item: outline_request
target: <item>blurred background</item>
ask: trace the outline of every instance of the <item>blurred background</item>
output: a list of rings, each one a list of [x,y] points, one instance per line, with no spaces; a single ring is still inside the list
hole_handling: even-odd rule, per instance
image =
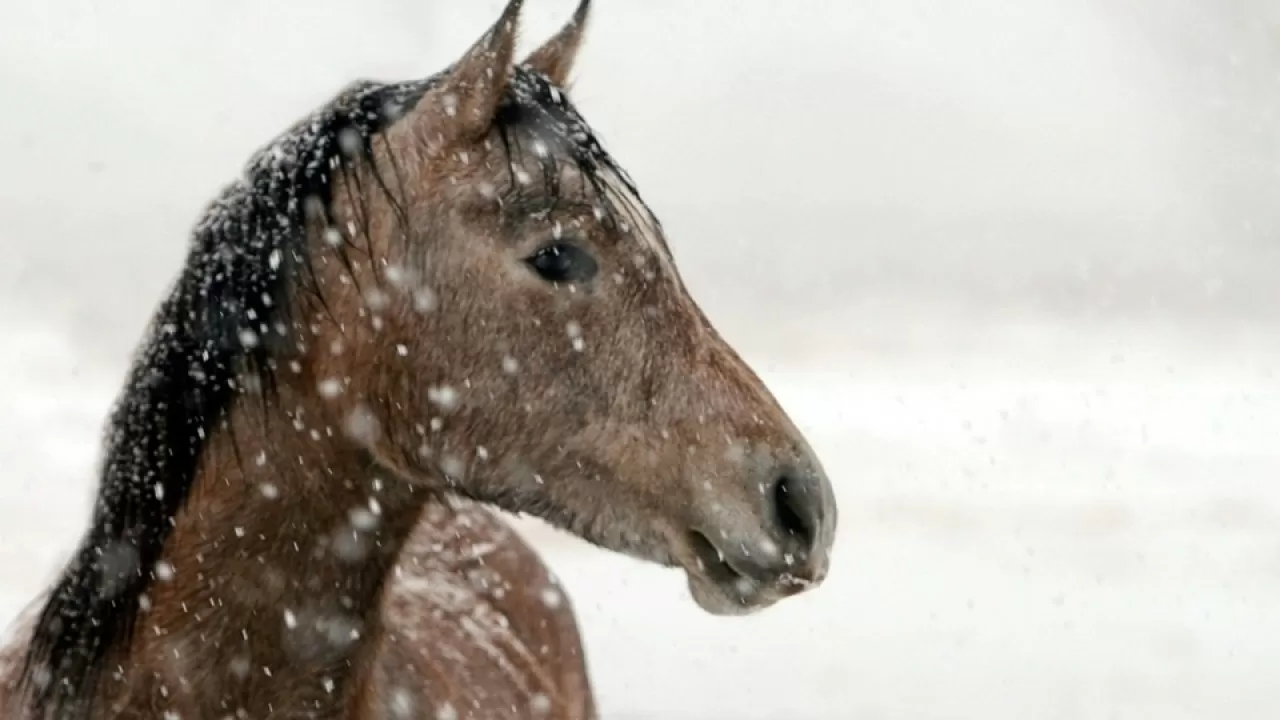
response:
[[[579,107],[664,221],[689,288],[807,432],[839,487],[843,524],[833,574],[823,589],[751,618],[715,619],[699,614],[678,575],[603,553],[525,522],[575,598],[605,719],[840,720],[858,718],[1274,718],[1280,705],[1280,446],[1280,3],[1256,0],[599,0],[573,93]],[[0,364],[0,625],[51,580],[87,518],[100,425],[149,314],[180,266],[189,230],[204,206],[259,147],[356,77],[389,80],[428,75],[452,60],[497,16],[501,0],[10,1],[0,32]],[[530,48],[567,19],[575,0],[528,0],[523,37]]]

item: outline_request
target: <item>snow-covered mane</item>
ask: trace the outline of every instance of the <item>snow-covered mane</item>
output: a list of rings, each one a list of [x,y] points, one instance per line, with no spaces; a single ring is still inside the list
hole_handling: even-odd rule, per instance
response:
[[[233,397],[255,380],[270,386],[277,364],[272,351],[287,344],[294,330],[288,295],[308,265],[306,212],[326,207],[335,183],[342,181],[348,168],[368,157],[370,142],[395,119],[396,109],[423,92],[426,84],[380,85],[364,82],[347,91],[260,152],[249,162],[243,177],[227,187],[209,207],[195,229],[185,266],[151,323],[108,424],[98,490],[91,525],[40,616],[24,669],[42,705],[91,695],[108,653],[129,639],[147,587],[162,569],[155,567],[172,522],[190,491],[207,439],[225,419]]]

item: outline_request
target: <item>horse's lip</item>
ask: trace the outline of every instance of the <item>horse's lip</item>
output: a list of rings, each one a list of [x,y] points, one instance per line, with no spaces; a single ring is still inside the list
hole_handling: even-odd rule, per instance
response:
[[[735,567],[734,558],[721,552],[705,534],[695,531],[689,533],[687,545],[692,560],[684,566],[692,586],[701,586],[704,593],[710,591],[718,598],[715,609],[703,605],[710,612],[729,615],[748,614],[768,607],[785,598],[799,594],[816,585],[814,581],[785,574],[762,578],[748,568]]]
[[[743,580],[748,580],[748,576],[733,566],[729,560],[704,533],[692,530],[689,537],[689,542],[699,574],[706,580],[721,586],[735,584]]]
[[[695,531],[690,534],[690,544],[694,557],[694,568],[687,570],[693,581],[715,587],[720,595],[732,601],[737,606],[737,612],[749,612],[771,605],[783,596],[793,594],[790,590],[780,595],[777,588],[772,587],[746,570],[735,565],[732,557],[726,555],[702,533]]]

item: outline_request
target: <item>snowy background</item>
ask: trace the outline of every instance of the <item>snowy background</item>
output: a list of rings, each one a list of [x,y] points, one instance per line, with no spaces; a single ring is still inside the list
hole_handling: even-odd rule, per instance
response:
[[[529,526],[577,602],[605,720],[1254,719],[1280,717],[1280,186],[1280,4],[1265,0],[601,0],[579,68],[576,100],[668,226],[685,278],[712,318],[764,376],[813,441],[838,486],[843,522],[833,573],[824,589],[748,619],[716,619],[699,614],[677,574],[640,565]],[[352,79],[421,77],[449,62],[497,15],[500,0],[210,0],[107,2],[87,0],[11,1],[0,25],[0,408],[0,626],[51,579],[86,521],[100,425],[146,318],[181,262],[187,232],[204,203],[239,170],[249,153]],[[535,44],[566,17],[574,0],[529,0],[525,40]]]

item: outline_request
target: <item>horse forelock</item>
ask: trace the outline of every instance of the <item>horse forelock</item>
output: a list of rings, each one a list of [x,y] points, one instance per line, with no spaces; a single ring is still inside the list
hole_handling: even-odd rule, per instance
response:
[[[551,185],[544,184],[536,190],[552,203],[571,195],[572,189],[559,186],[561,163],[568,162],[584,183],[587,197],[577,198],[589,201],[608,214],[609,222],[623,225],[627,235],[638,238],[646,250],[659,254],[663,263],[670,261],[660,222],[642,198],[637,186],[629,174],[610,154],[563,90],[538,71],[518,66],[509,78],[509,93],[503,104],[499,106],[497,126],[508,149],[508,157],[514,177],[517,163],[532,161]],[[519,183],[512,182],[512,191],[519,194]]]

